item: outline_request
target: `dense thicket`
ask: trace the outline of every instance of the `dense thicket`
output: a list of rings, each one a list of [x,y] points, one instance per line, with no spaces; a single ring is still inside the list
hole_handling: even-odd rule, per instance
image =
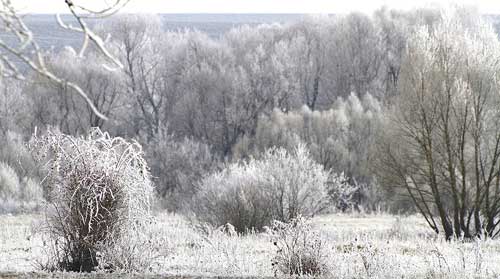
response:
[[[64,87],[55,85],[41,77],[35,76],[25,83],[2,82],[1,133],[16,133],[27,139],[36,128],[43,130],[50,126],[57,126],[63,133],[75,135],[84,134],[92,127],[99,127],[114,135],[139,139],[144,144],[157,185],[158,193],[164,197],[192,192],[192,186],[204,173],[217,167],[217,162],[253,155],[266,129],[266,121],[281,112],[285,118],[301,111],[304,105],[311,113],[321,110],[339,110],[342,102],[352,102],[353,98],[364,99],[368,92],[374,98],[381,98],[392,88],[407,33],[400,28],[408,28],[427,17],[428,11],[405,14],[381,9],[372,18],[362,14],[352,14],[340,17],[310,17],[296,23],[284,25],[243,26],[233,29],[219,39],[212,39],[200,32],[163,32],[159,18],[149,15],[120,15],[100,23],[96,30],[103,35],[109,34],[108,46],[125,66],[125,71],[110,71],[102,67],[104,59],[91,49],[85,58],[81,58],[69,47],[58,53],[48,53],[50,68],[60,75],[76,82],[87,92],[95,107],[112,120],[106,122],[96,116],[84,101]],[[373,125],[367,123],[332,125],[328,117],[320,117],[315,125],[337,126],[317,136],[307,135],[308,131],[293,130],[308,144],[315,145],[312,149],[315,159],[329,169],[345,173],[358,180],[369,181],[351,161],[349,152],[365,143],[349,143],[355,129]],[[372,108],[367,108],[371,111],[354,111],[352,117],[354,123],[366,113],[372,114]],[[336,134],[341,125],[359,125],[342,134]],[[333,153],[338,158],[321,158],[325,149],[329,157]],[[343,160],[342,165],[337,165],[329,160]],[[258,151],[262,151],[270,146],[259,146]]]

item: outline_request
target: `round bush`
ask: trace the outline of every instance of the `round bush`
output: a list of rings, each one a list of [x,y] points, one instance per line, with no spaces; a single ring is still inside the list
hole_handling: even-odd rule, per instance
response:
[[[270,200],[268,195],[262,190],[262,186],[266,183],[265,178],[256,164],[251,163],[249,164],[234,164],[219,172],[213,174],[207,177],[202,181],[200,190],[195,196],[191,208],[200,221],[206,222],[214,226],[218,227],[227,223],[232,224],[238,232],[242,233],[249,229],[254,228],[258,229],[270,223],[273,217],[271,212],[268,207]]]
[[[191,204],[191,210],[200,221],[209,223],[214,226],[220,226],[230,222],[240,233],[253,229],[258,230],[271,224],[272,220],[288,221],[300,215],[311,216],[321,211],[327,207],[328,201],[327,186],[328,172],[310,158],[307,148],[303,145],[299,145],[293,152],[288,152],[284,149],[270,149],[259,159],[250,159],[247,163],[241,162],[229,165],[226,169],[208,176],[201,181],[200,187]]]

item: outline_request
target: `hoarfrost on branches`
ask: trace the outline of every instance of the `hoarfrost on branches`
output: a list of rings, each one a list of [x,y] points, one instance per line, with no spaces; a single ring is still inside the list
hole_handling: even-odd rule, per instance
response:
[[[100,247],[121,242],[121,237],[128,237],[143,230],[151,221],[151,206],[153,195],[153,189],[147,164],[143,157],[141,145],[136,142],[130,142],[120,138],[114,138],[96,128],[91,130],[87,137],[77,138],[54,131],[49,131],[43,136],[35,135],[30,144],[38,159],[46,162],[47,175],[43,183],[48,189],[48,200],[45,224],[46,231],[54,245],[55,260],[53,268],[77,271],[92,271],[98,266],[97,256]]]

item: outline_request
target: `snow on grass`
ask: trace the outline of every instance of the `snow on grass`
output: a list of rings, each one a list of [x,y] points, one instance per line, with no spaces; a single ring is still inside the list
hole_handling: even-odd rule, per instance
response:
[[[464,243],[459,241],[449,243],[431,233],[419,216],[399,217],[384,214],[368,215],[320,215],[312,220],[312,227],[319,232],[326,245],[326,261],[328,268],[327,277],[350,278],[498,278],[500,274],[500,241],[490,240]],[[166,240],[158,248],[163,256],[156,261],[151,274],[190,276],[273,276],[271,261],[275,252],[269,236],[265,234],[251,234],[243,236],[230,236],[216,232],[205,234],[191,226],[189,221],[182,216],[162,213],[155,217],[158,221],[154,229],[161,231]],[[26,272],[37,271],[36,261],[43,258],[43,243],[40,237],[33,234],[32,223],[41,217],[34,215],[22,215],[18,216],[0,216],[0,274],[8,272]]]
[[[0,217],[0,273],[8,271],[31,271],[35,270],[35,261],[37,254],[35,250],[40,247],[40,243],[33,239],[33,235],[31,227],[31,223],[40,216],[24,215],[15,216],[11,215],[4,215]]]

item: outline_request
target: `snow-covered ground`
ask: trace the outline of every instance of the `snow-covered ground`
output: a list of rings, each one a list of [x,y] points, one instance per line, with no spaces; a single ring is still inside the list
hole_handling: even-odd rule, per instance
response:
[[[324,261],[328,267],[327,277],[350,278],[498,278],[500,274],[500,242],[495,240],[468,242],[456,241],[449,243],[431,233],[419,216],[399,217],[384,214],[372,215],[330,215],[317,217],[312,220],[313,228],[319,231],[325,244]],[[157,261],[151,273],[166,275],[203,276],[274,276],[270,262],[276,250],[267,234],[252,234],[244,236],[230,236],[219,233],[204,235],[191,226],[188,220],[178,215],[159,214],[156,228],[166,240],[158,248],[162,255]],[[0,216],[0,275],[12,272],[22,273],[29,272],[38,272],[38,263],[44,260],[44,244],[37,232],[37,223],[42,217],[35,215]]]

